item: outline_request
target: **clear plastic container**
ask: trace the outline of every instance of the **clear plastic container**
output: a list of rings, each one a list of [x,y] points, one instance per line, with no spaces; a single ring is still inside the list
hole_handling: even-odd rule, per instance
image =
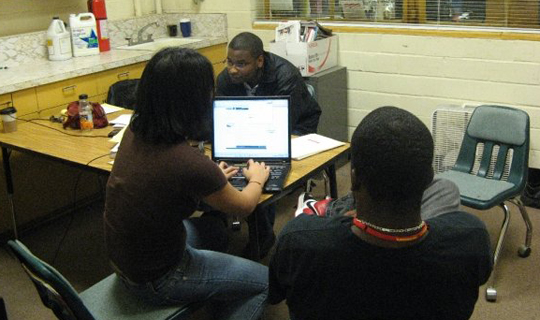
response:
[[[88,96],[85,94],[81,94],[79,97],[79,112],[80,126],[81,130],[90,130],[94,128],[93,121],[92,107],[91,105],[88,101]]]

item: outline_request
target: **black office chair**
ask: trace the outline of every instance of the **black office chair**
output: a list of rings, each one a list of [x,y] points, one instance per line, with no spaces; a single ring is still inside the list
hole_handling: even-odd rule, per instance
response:
[[[531,251],[532,225],[526,210],[519,197],[525,187],[527,181],[530,132],[528,114],[521,110],[508,107],[485,105],[475,109],[468,124],[458,156],[456,163],[450,170],[437,175],[457,183],[460,191],[461,203],[466,206],[481,210],[486,210],[500,205],[504,212],[504,218],[493,258],[494,271],[492,273],[490,283],[486,291],[486,300],[495,301],[498,293],[494,287],[495,279],[495,268],[508,228],[510,213],[505,201],[513,202],[519,209],[527,229],[526,233],[525,244],[519,248],[518,254],[522,257],[528,257]]]
[[[141,79],[128,79],[119,81],[110,86],[107,96],[106,100],[109,104],[133,110],[135,106],[136,98],[136,92],[138,84]]]
[[[28,248],[18,240],[9,240],[8,245],[21,264],[35,286],[44,305],[53,311],[57,318],[61,320],[95,320],[99,319],[111,320],[184,319],[203,304],[189,304],[177,306],[154,306],[143,303],[130,293],[118,277],[114,273],[83,292],[79,295],[67,280],[55,269],[32,254]]]

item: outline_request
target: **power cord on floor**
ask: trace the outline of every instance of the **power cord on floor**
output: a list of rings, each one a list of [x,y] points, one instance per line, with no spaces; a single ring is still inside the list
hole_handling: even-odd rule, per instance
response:
[[[58,244],[51,263],[54,267],[55,262],[57,258],[61,247],[66,237],[74,219],[74,215],[77,210],[77,205],[76,201],[77,197],[76,198],[78,184],[81,176],[84,172],[82,169],[78,174],[75,183],[73,191],[73,209],[69,216],[69,220],[67,225],[61,238]],[[109,154],[105,154],[97,157],[91,160],[84,165],[87,166],[93,162],[99,159],[104,157],[109,156]]]

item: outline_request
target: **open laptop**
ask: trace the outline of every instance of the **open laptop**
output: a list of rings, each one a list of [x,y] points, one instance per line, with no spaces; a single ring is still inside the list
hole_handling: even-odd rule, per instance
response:
[[[281,191],[291,166],[291,147],[289,114],[290,110],[290,96],[247,96],[245,97],[216,97],[213,106],[213,125],[212,158],[215,162],[224,161],[229,165],[244,167],[249,159],[260,162],[264,161],[271,169],[270,176],[263,188],[264,192],[272,193]],[[230,180],[232,185],[241,191],[247,184],[247,179],[240,172]]]

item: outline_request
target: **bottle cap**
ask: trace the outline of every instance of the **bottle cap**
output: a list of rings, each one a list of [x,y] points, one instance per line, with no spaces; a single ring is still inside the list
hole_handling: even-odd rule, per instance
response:
[[[60,19],[59,18],[58,16],[55,16],[51,19],[56,20]]]
[[[79,94],[79,99],[88,99],[88,95],[86,94],[81,94],[80,96]]]

